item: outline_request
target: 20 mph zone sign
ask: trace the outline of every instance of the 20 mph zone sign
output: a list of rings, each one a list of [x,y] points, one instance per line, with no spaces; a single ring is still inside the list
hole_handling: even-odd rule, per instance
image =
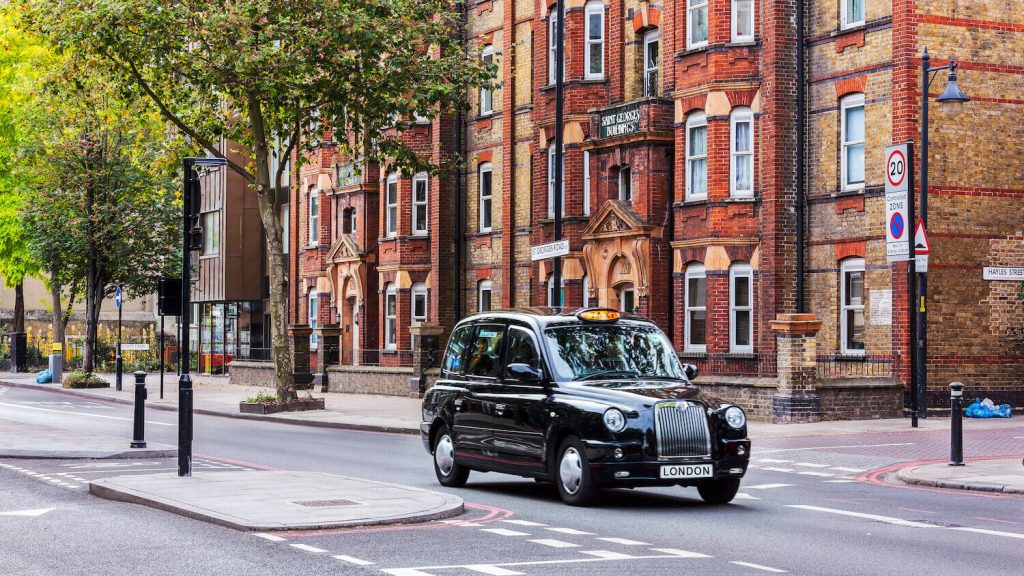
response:
[[[909,144],[901,144],[887,147],[885,154],[886,225],[887,251],[887,258],[888,262],[905,261],[911,258],[910,244],[908,240],[911,227],[907,212],[908,208],[909,174],[908,159],[910,155]]]

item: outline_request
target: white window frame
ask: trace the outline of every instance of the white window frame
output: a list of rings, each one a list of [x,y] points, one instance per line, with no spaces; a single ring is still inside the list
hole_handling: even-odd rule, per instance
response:
[[[687,24],[687,49],[695,49],[704,47],[708,45],[708,38],[710,35],[710,23],[708,20],[708,11],[709,0],[687,0],[687,12],[686,16]],[[694,41],[694,28],[697,20],[693,15],[700,11],[704,11],[704,20],[707,26],[706,37],[702,40],[698,41]]]
[[[316,288],[310,290],[307,296],[307,323],[310,328],[315,330],[318,326],[318,320],[319,298]],[[316,350],[318,347],[318,336],[314,331],[310,336],[310,350]]]
[[[708,314],[707,313],[707,279],[705,267],[701,264],[691,264],[686,270],[684,277],[684,307],[685,311],[684,330],[684,350],[688,352],[694,352],[701,353],[706,352]],[[702,311],[705,313],[705,344],[693,344],[691,341],[691,313]],[[705,296],[704,306],[691,306],[689,295],[691,279],[703,279],[705,284],[705,288],[704,292]]]
[[[548,205],[547,212],[549,219],[554,217],[554,192],[555,180],[554,163],[555,151],[553,143],[548,146]],[[564,169],[565,163],[565,154],[563,147],[562,164],[562,174],[563,178],[561,195],[562,205],[562,216],[566,216],[565,187],[565,173]]]
[[[847,130],[847,114],[848,110],[859,107],[864,109],[862,115],[865,124],[862,128],[862,134],[866,135],[866,110],[863,93],[849,94],[842,98],[840,106],[840,172],[842,191],[853,191],[862,190],[865,186],[865,181],[849,183],[847,147],[859,145],[866,150],[865,140],[846,140]]]
[[[650,79],[651,72],[659,72],[661,56],[660,32],[657,28],[646,32],[643,39],[643,74],[644,96],[657,96],[659,86],[650,86]],[[659,62],[654,62],[652,67],[649,57],[650,53],[649,47],[653,43],[658,43],[658,58]]]
[[[319,190],[315,187],[310,189],[308,199],[307,229],[308,245],[313,246],[318,245],[319,235]]]
[[[848,29],[865,24],[866,20],[866,0],[841,0],[841,29]],[[849,13],[849,6],[851,2],[859,2],[861,9],[861,17],[859,20],[851,21],[851,16]]]
[[[415,236],[425,236],[429,235],[429,176],[425,172],[414,175],[412,182],[412,234]],[[424,195],[422,199],[417,199],[418,187],[422,183]],[[423,212],[422,223],[418,209],[423,207]]]
[[[686,175],[685,190],[686,200],[703,200],[707,198],[708,182],[708,139],[706,114],[702,111],[691,113],[687,119],[685,148],[686,158]],[[701,160],[704,164],[703,192],[699,194],[694,193],[692,183],[693,174],[692,165]],[[704,128],[704,150],[702,155],[691,155],[692,137],[692,130]]]
[[[492,86],[489,85],[480,87],[480,101],[479,103],[481,116],[492,115],[494,111],[493,104],[494,91]],[[481,59],[487,64],[493,64],[495,52],[493,45],[487,45],[481,53]],[[486,101],[487,107],[484,106]]]
[[[605,5],[603,1],[597,0],[592,0],[585,5],[584,24],[584,78],[588,80],[602,80],[605,76]],[[600,52],[601,54],[600,70],[597,72],[591,72],[592,57],[591,56],[591,47],[596,44],[601,46]],[[598,38],[591,38],[591,15],[598,14],[600,17],[600,34]]]
[[[426,322],[429,314],[429,301],[427,297],[427,287],[425,283],[414,283],[411,288],[411,317],[413,322]],[[417,300],[422,300],[422,314],[417,314]]]
[[[589,294],[590,284],[588,275],[584,274],[581,281],[582,285],[582,307],[587,308],[589,307]]]
[[[863,258],[849,258],[842,261],[840,267],[839,285],[840,337],[840,351],[842,355],[853,356],[862,356],[866,354],[866,339],[865,343],[865,349],[851,349],[847,340],[848,327],[847,312],[851,310],[860,310],[863,315],[865,311],[864,301],[867,295],[865,262]],[[847,274],[859,272],[863,275],[864,286],[862,290],[863,297],[860,305],[846,305],[846,299],[846,278]]]
[[[220,210],[214,210],[201,213],[201,223],[203,230],[201,256],[218,256],[221,252],[221,217]]]
[[[477,302],[477,306],[478,312],[485,312],[493,309],[493,293],[492,289],[493,287],[492,281],[486,279],[481,281],[478,283]],[[487,294],[488,308],[484,310],[483,303],[483,297],[485,293]]]
[[[350,232],[348,233],[354,236],[357,234],[358,216],[358,209],[354,206],[349,209],[349,221],[348,223]]]
[[[754,280],[752,267],[744,262],[730,267],[729,280],[729,333],[730,351],[738,353],[752,353],[754,349],[754,295],[753,284]],[[740,346],[737,342],[737,316],[739,312],[747,312],[749,316],[749,322],[747,340],[749,344]],[[736,278],[747,278],[747,306],[738,306],[735,299],[736,293]]]
[[[387,176],[385,191],[385,237],[392,238],[397,236],[397,227],[399,184],[398,173],[393,173]],[[392,185],[394,194],[392,197]]]
[[[557,9],[553,9],[549,12],[548,25],[548,42],[549,46],[548,71],[548,77],[549,85],[554,85],[556,82],[556,54],[557,28],[556,30],[558,16]]]
[[[280,214],[282,225],[282,254],[290,254],[290,204],[286,203],[281,205],[281,214]]]
[[[484,162],[479,165],[478,170],[478,208],[479,230],[482,232],[491,232],[493,228],[493,170],[491,162]],[[485,181],[484,173],[491,175],[486,179],[489,184],[485,189],[484,183]],[[487,225],[484,224],[486,219]]]
[[[548,307],[557,307],[553,300],[552,295],[553,274],[548,274],[545,281],[545,286],[546,302]],[[564,293],[565,281],[564,274],[561,279],[561,285],[559,295],[563,305],[565,301]]]
[[[738,107],[733,109],[730,118],[730,196],[736,198],[753,198],[756,178],[754,156],[756,147],[754,118],[752,110],[746,107]],[[750,151],[736,150],[736,126],[743,123],[749,123]],[[736,182],[737,166],[740,161],[749,161],[750,189],[738,189]]]
[[[747,42],[753,42],[755,38],[754,33],[755,17],[754,13],[755,5],[755,0],[732,0],[731,5],[731,34],[732,42],[736,43]],[[738,33],[739,13],[739,4],[748,4],[750,8],[748,12],[749,16],[749,22],[748,22],[750,33],[749,35],[742,35]]]
[[[591,182],[590,159],[590,151],[583,151],[583,212],[584,216],[589,216],[591,213]]]
[[[393,350],[397,348],[397,290],[394,283],[388,283],[385,288],[384,308],[383,312],[384,318],[384,349]],[[390,313],[392,308],[389,305],[389,300],[394,300],[394,313]]]
[[[624,165],[619,168],[617,181],[618,185],[618,200],[625,202],[632,203],[633,196],[632,191],[632,184],[631,165]],[[625,193],[628,188],[629,194]]]

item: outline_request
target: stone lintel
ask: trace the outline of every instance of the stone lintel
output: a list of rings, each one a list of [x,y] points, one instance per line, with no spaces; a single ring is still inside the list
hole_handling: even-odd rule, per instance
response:
[[[780,334],[795,335],[804,335],[809,336],[814,335],[822,328],[822,322],[818,320],[814,314],[778,314],[775,320],[770,321],[771,329]]]

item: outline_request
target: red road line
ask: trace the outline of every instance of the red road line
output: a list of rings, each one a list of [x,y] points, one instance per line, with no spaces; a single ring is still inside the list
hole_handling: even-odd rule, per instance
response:
[[[272,535],[285,538],[308,537],[331,535],[357,534],[432,529],[442,529],[460,526],[456,524],[431,523],[429,524],[414,524],[379,527],[357,528],[348,529],[344,528],[324,530],[304,531],[289,531],[273,533]],[[505,509],[466,502],[464,506],[472,509],[486,511],[485,515],[479,518],[464,519],[465,522],[480,523],[490,523],[512,517],[516,513]]]
[[[961,495],[993,499],[1005,499],[1011,496],[1002,494],[967,490],[939,488],[890,482],[884,481],[883,477],[903,469],[917,466],[947,462],[949,459],[937,459],[902,463],[865,472],[855,479],[859,481],[886,487],[927,491],[944,494],[956,493]],[[996,459],[1017,459],[1023,456],[994,456],[965,458],[965,461],[974,461]]]

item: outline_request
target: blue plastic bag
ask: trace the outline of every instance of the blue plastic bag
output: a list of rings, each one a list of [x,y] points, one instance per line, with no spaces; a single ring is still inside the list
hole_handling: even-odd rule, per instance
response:
[[[49,369],[45,369],[37,373],[36,382],[40,384],[48,383],[52,383],[52,375]]]
[[[990,400],[982,401],[980,398],[976,398],[975,402],[968,406],[964,411],[964,416],[972,418],[991,418],[995,417],[1004,418],[1010,418],[1012,415],[1012,407],[1008,404],[1003,404],[996,407]]]

